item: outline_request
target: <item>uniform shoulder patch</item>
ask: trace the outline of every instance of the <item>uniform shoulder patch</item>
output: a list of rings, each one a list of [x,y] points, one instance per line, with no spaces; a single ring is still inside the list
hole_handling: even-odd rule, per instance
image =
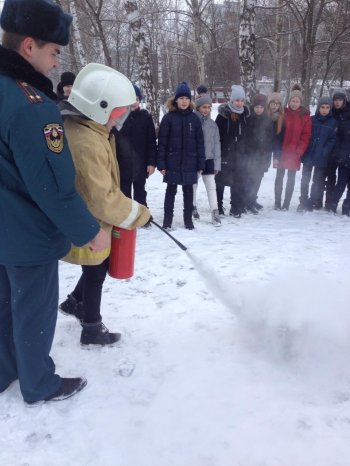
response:
[[[64,131],[62,126],[58,123],[51,123],[46,125],[43,129],[44,136],[49,150],[57,154],[61,153],[63,149],[64,145]]]
[[[17,80],[16,82],[19,87],[25,95],[30,103],[34,104],[44,102],[44,100],[41,95],[39,95],[37,91],[31,86],[25,82]]]

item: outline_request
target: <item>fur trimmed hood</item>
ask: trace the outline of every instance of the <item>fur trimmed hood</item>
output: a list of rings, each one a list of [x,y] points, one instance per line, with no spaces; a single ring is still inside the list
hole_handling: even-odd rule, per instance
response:
[[[166,106],[168,108],[169,112],[174,112],[179,110],[175,101],[175,96],[171,97],[166,101],[165,107]],[[193,102],[191,100],[189,108],[193,110],[194,110],[195,106]]]

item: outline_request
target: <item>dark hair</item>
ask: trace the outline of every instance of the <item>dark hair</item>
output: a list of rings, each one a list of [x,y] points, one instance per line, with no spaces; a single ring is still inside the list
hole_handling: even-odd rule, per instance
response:
[[[21,44],[27,36],[22,35],[20,34],[3,31],[2,40],[2,44],[4,48],[9,49],[13,51],[18,52]],[[48,42],[33,38],[34,42],[35,41],[39,48],[45,46]]]

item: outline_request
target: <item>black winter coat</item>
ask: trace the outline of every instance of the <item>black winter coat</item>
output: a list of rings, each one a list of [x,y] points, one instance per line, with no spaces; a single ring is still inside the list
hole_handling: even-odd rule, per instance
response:
[[[247,130],[246,151],[248,159],[248,164],[250,169],[255,169],[266,172],[270,166],[271,160],[273,139],[275,131],[273,121],[265,112],[258,116],[253,111],[247,123]]]
[[[337,121],[333,118],[331,113],[322,117],[318,111],[312,118],[312,132],[308,148],[302,159],[303,165],[312,166],[319,168],[325,168],[328,166],[329,160],[332,150],[333,150],[337,140]]]
[[[335,150],[335,152],[338,164],[345,167],[350,168],[350,108],[347,112],[343,112],[342,116],[342,120],[338,121],[338,138]]]
[[[232,185],[233,175],[234,172],[245,170],[247,161],[246,156],[247,123],[250,112],[248,108],[244,106],[244,112],[241,114],[236,114],[239,120],[235,121],[232,120],[231,115],[233,113],[228,104],[221,104],[218,110],[218,115],[215,121],[217,123],[219,130],[221,146],[221,172],[217,175],[216,180],[219,184],[230,186]]]
[[[166,170],[163,181],[170,184],[189,185],[197,184],[198,172],[205,169],[205,157],[204,138],[202,129],[202,125],[199,119],[194,113],[192,108],[180,111],[174,102],[168,112],[162,119],[160,126],[158,140],[158,144],[157,167],[159,171]]]
[[[116,150],[121,179],[128,180],[143,180],[148,177],[147,170],[147,165],[156,166],[156,152],[157,150],[155,129],[151,115],[146,110],[138,108],[130,113],[123,125],[122,129],[119,131],[114,128],[112,131],[115,135],[116,141]]]

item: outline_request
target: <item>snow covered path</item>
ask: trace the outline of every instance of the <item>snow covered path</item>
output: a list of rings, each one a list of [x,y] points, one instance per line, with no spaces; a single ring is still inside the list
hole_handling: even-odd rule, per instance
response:
[[[258,216],[246,215],[238,220],[226,216],[220,229],[212,227],[203,182],[198,187],[198,209],[202,217],[192,232],[182,227],[182,192],[177,195],[173,235],[187,246],[194,261],[155,227],[138,231],[135,277],[126,281],[107,280],[103,296],[103,319],[110,330],[122,330],[124,340],[119,348],[84,351],[79,346],[80,327],[75,320],[60,314],[52,354],[60,374],[65,376],[86,375],[89,384],[81,394],[67,401],[31,409],[24,407],[16,382],[0,399],[0,465],[9,466],[324,466],[346,466],[350,464],[350,289],[349,285],[350,251],[350,219],[321,212],[296,214],[298,188],[290,212],[277,212],[272,209],[274,170],[270,170],[263,182],[259,201],[266,207]],[[149,204],[155,220],[161,222],[165,186],[157,172],[149,181]],[[79,267],[60,263],[60,296],[63,300],[79,276]]]

